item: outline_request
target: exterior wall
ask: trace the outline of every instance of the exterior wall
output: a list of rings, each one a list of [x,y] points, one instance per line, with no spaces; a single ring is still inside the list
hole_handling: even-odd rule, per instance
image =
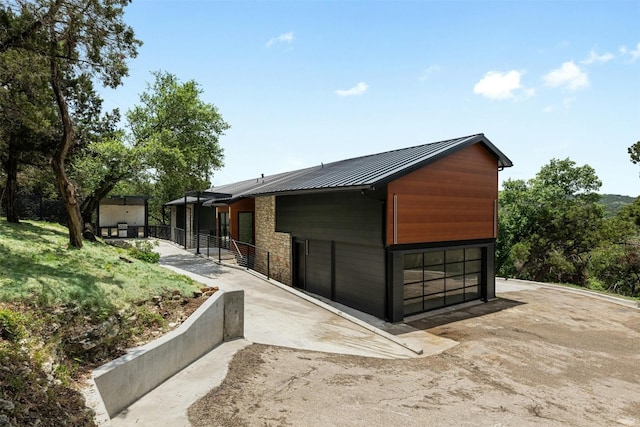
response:
[[[99,227],[104,227],[115,226],[119,223],[126,223],[131,226],[145,226],[145,205],[100,205],[99,207]]]
[[[276,232],[275,229],[276,218],[275,211],[275,196],[268,196],[255,198],[255,240],[258,251],[256,255],[256,269],[262,271],[266,271],[267,264],[266,251],[269,251],[269,260],[270,276],[276,280],[287,285],[291,285],[291,238],[289,234]]]
[[[386,245],[453,241],[496,238],[496,202],[498,195],[498,167],[497,160],[482,144],[475,144],[389,183],[387,190]],[[394,194],[396,199],[394,213]]]
[[[370,192],[364,195],[359,191],[341,191],[337,192],[300,195],[278,196],[276,200],[276,230],[282,232],[289,232],[293,236],[305,239],[344,242],[367,245],[383,246],[384,202],[384,194],[380,192]]]
[[[241,212],[255,212],[255,200],[252,198],[245,198],[233,203],[229,207],[230,233],[233,239],[239,240],[239,219],[238,214]],[[254,235],[255,233],[255,223],[254,225]],[[255,221],[255,214],[254,219]]]

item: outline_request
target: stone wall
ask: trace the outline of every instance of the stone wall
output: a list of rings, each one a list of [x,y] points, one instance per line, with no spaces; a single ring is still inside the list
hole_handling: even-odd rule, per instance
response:
[[[256,271],[266,271],[266,251],[269,251],[269,257],[270,277],[284,284],[291,285],[291,239],[289,233],[279,233],[275,231],[275,195],[255,198],[255,232],[256,246],[258,249],[256,256]]]

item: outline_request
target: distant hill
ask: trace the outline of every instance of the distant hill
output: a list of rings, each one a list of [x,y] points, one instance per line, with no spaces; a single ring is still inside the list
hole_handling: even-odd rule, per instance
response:
[[[603,194],[602,197],[601,202],[605,207],[605,212],[607,217],[611,217],[616,215],[619,210],[625,205],[632,204],[636,197],[611,194]]]

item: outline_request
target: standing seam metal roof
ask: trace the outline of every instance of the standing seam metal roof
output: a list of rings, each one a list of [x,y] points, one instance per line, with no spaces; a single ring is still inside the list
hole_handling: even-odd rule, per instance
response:
[[[289,192],[316,191],[334,189],[358,188],[383,184],[458,150],[476,143],[481,143],[497,157],[499,167],[510,167],[513,163],[482,134],[468,136],[437,142],[365,156],[343,160],[299,170],[269,176],[216,187],[210,191],[233,194],[232,200],[244,197]],[[216,200],[205,203],[208,205],[216,203]]]

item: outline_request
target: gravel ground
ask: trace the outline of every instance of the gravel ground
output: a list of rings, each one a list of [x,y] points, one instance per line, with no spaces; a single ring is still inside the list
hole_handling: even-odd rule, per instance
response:
[[[254,344],[236,354],[224,382],[189,409],[189,419],[194,426],[423,426],[427,425],[486,426],[586,426],[640,426],[640,311],[592,298],[551,289],[541,289],[503,293],[499,300],[446,314],[430,317],[410,323],[416,328],[459,341],[458,345],[438,355],[408,360],[389,360],[311,352]]]

